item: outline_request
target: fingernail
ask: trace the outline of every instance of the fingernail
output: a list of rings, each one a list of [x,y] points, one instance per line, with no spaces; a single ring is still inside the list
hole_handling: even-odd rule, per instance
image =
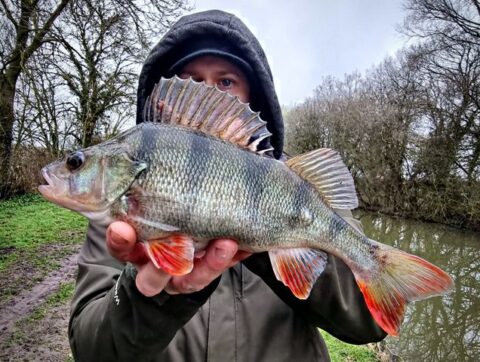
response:
[[[227,250],[220,248],[216,248],[215,251],[215,255],[218,259],[226,261],[231,259],[233,256],[233,254],[231,250]]]

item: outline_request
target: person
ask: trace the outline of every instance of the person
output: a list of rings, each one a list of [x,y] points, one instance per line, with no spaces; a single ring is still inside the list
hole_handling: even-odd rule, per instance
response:
[[[316,282],[309,298],[305,300],[297,299],[274,275],[267,253],[250,254],[240,250],[233,239],[212,240],[205,251],[195,256],[194,268],[189,275],[173,277],[154,267],[147,257],[142,244],[137,242],[135,232],[129,225],[117,221],[107,228],[90,222],[86,239],[78,259],[79,267],[69,326],[69,337],[74,359],[81,361],[135,360],[145,361],[329,361],[328,351],[318,332],[317,326],[346,342],[358,344],[382,340],[386,334],[374,323],[351,271],[339,258],[329,255],[326,268]],[[142,122],[142,109],[148,96],[161,77],[177,76],[206,82],[239,97],[244,102],[249,102],[253,110],[259,111],[272,135],[273,157],[281,158],[283,149],[283,121],[268,62],[258,41],[243,23],[231,14],[216,10],[185,15],[172,27],[152,50],[143,66],[139,80],[137,110],[137,122]],[[346,220],[359,227],[350,212],[338,211]]]

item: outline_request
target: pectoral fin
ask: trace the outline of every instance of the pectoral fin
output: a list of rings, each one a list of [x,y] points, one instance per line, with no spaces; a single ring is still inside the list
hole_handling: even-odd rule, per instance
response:
[[[164,238],[146,241],[145,243],[148,255],[156,267],[172,275],[179,276],[187,274],[193,269],[194,249],[194,241],[190,236],[182,234],[173,234]]]
[[[282,281],[292,292],[298,299],[307,299],[314,284],[319,276],[323,271],[327,262],[327,255],[325,252],[308,248],[295,248],[291,249],[269,250],[269,254],[273,269],[278,280]]]

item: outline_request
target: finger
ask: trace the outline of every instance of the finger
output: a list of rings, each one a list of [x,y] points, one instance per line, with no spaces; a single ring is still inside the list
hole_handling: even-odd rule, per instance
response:
[[[165,287],[171,278],[171,276],[163,271],[155,267],[151,261],[147,263],[137,267],[136,286],[139,291],[145,296],[149,297],[154,296],[160,293]]]
[[[122,222],[114,222],[109,227],[107,231],[107,247],[111,255],[122,262],[126,262],[128,261],[137,264],[144,264],[149,260],[143,244],[137,242],[136,232],[129,224]]]
[[[184,276],[178,277],[173,277],[166,289],[171,295],[173,292],[182,293],[190,293],[201,290],[222,274],[224,270],[230,267],[233,258],[237,252],[238,248],[238,245],[235,241],[227,239],[220,239],[211,242],[207,249],[204,257],[196,260],[192,272]]]
[[[219,275],[218,272],[222,273],[226,268],[228,268],[233,258],[236,254],[238,250],[238,245],[236,241],[228,239],[218,239],[211,242],[208,247],[204,258],[200,260],[205,262],[204,270],[217,274],[216,277]]]

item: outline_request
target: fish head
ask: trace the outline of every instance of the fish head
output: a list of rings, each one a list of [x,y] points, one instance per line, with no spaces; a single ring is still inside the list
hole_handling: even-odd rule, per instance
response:
[[[61,206],[81,213],[87,216],[91,213],[97,213],[107,210],[111,204],[126,192],[137,177],[148,165],[144,162],[135,160],[129,155],[127,146],[110,142],[106,145],[100,145],[71,152],[64,157],[42,168],[42,174],[47,184],[39,186],[40,193],[48,200]]]

